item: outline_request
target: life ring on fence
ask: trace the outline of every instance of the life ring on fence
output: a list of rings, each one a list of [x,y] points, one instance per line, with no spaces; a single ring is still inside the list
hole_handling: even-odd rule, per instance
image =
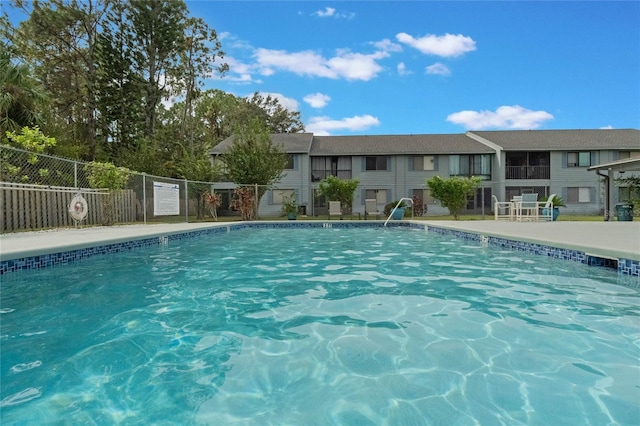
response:
[[[71,216],[74,220],[79,221],[83,220],[87,216],[88,205],[86,200],[82,196],[78,194],[78,195],[74,196],[71,201],[69,207],[69,212]]]

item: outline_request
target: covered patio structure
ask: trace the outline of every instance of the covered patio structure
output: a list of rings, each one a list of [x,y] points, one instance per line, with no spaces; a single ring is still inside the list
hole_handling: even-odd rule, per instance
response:
[[[613,201],[613,192],[615,176],[615,173],[623,173],[629,171],[640,171],[640,155],[631,157],[611,162],[588,167],[587,171],[594,171],[599,175],[605,178],[605,196],[604,217],[605,221],[611,221]]]

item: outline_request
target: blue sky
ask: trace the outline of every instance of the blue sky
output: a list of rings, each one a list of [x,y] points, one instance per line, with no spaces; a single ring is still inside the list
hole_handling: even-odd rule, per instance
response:
[[[191,14],[202,18],[217,31],[230,71],[222,78],[216,76],[206,80],[206,88],[219,89],[241,96],[249,96],[255,92],[276,96],[288,109],[299,111],[307,131],[320,135],[459,133],[472,130],[640,128],[640,1],[473,1],[241,1],[186,0]]]
[[[200,17],[218,32],[231,71],[223,78],[208,80],[207,87],[221,89],[242,97],[257,92],[277,96],[288,109],[299,110],[306,129],[320,135],[450,133],[487,129],[555,129],[640,128],[640,2],[519,2],[348,1],[344,2],[306,1],[187,1],[191,14]]]

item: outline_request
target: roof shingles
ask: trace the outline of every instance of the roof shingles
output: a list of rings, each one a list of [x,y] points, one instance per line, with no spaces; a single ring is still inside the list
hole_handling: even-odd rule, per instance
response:
[[[381,135],[329,136],[315,136],[311,133],[271,134],[273,143],[280,146],[288,153],[307,153],[312,156],[369,155],[478,154],[490,154],[496,152],[489,146],[474,139],[474,135],[503,148],[506,151],[550,151],[615,149],[620,150],[640,150],[640,129],[601,129],[599,130],[539,130],[517,131],[471,131],[466,134]],[[222,154],[233,142],[233,135],[223,141],[211,150],[212,155]]]
[[[536,130],[514,131],[474,131],[470,132],[494,143],[502,147],[505,151],[524,150],[539,151],[562,150],[623,149],[636,150],[640,149],[640,130],[632,129],[594,129],[590,130]]]

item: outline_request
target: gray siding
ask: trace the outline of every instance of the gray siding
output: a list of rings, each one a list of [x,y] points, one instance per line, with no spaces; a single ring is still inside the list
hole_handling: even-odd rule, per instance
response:
[[[492,180],[483,182],[500,201],[505,199],[505,187],[549,187],[549,194],[555,193],[563,197],[567,205],[565,212],[579,214],[600,214],[604,207],[602,178],[585,167],[567,167],[567,151],[590,151],[594,153],[594,165],[618,160],[620,151],[638,151],[640,144],[640,131],[635,129],[621,130],[498,131],[494,132],[470,132],[482,137],[482,143],[467,135],[391,135],[369,136],[334,136],[318,137],[311,134],[274,135],[274,142],[280,143],[287,153],[296,154],[295,169],[287,171],[287,175],[278,183],[277,188],[296,190],[298,204],[307,206],[308,214],[313,214],[313,193],[318,186],[318,182],[311,182],[311,156],[351,156],[352,178],[359,180],[359,186],[354,195],[353,209],[354,213],[364,213],[366,189],[383,189],[387,191],[387,203],[403,197],[411,197],[413,190],[426,188],[426,180],[437,175],[446,178],[450,176],[449,155],[462,154],[492,154]],[[506,180],[505,175],[506,154],[518,151],[550,151],[550,179]],[[432,171],[413,170],[412,155],[437,155],[437,169]],[[280,216],[281,204],[274,204],[272,195],[268,192],[260,203],[260,216]],[[366,156],[388,155],[388,170],[366,171],[364,165]],[[567,200],[568,188],[589,188],[590,202],[584,203],[571,202]],[[437,204],[429,204],[428,215],[448,215],[448,210]],[[212,155],[219,155],[233,142],[231,137],[212,150]]]

